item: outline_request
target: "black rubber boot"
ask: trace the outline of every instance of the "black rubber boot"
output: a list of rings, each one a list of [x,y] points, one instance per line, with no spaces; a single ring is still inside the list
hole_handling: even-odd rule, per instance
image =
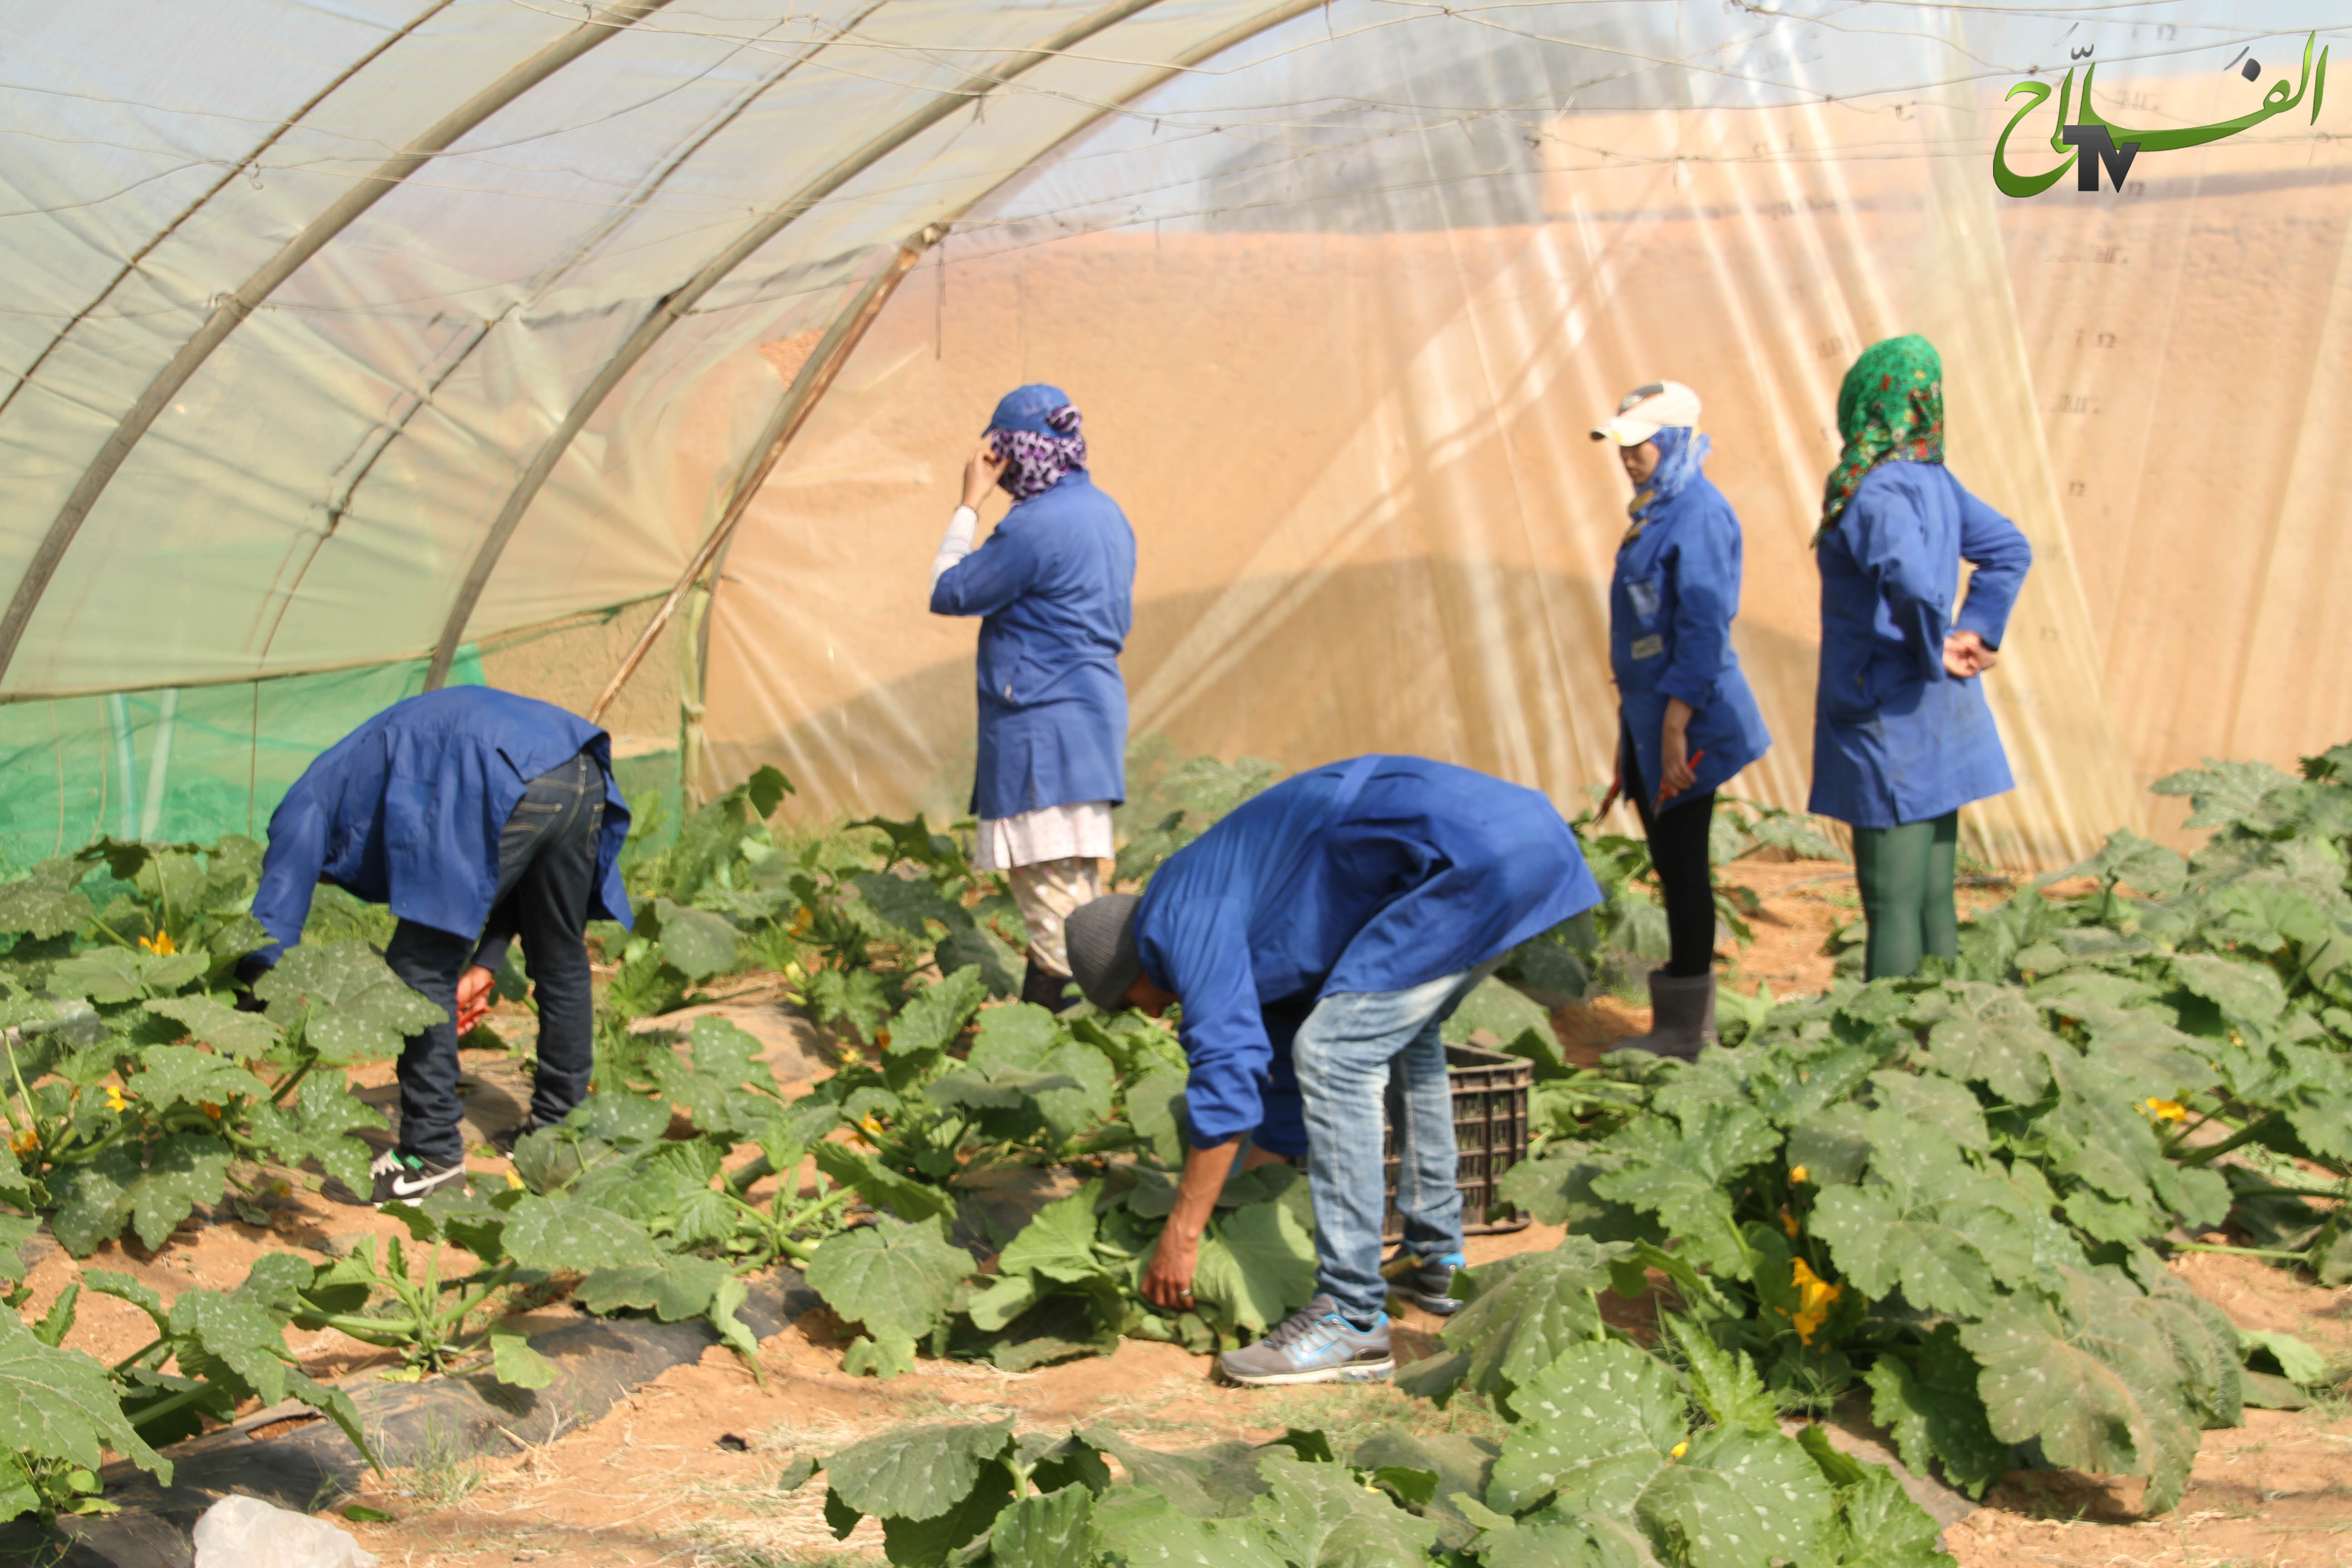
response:
[[[1064,995],[1064,989],[1073,983],[1066,977],[1057,976],[1042,968],[1033,957],[1026,963],[1021,996],[1021,1001],[1043,1006],[1058,1015],[1068,1011],[1077,1005],[1076,999]]]
[[[1649,979],[1654,1017],[1650,1034],[1620,1041],[1621,1048],[1633,1048],[1687,1061],[1695,1058],[1704,1045],[1715,1042],[1716,979],[1712,973],[1678,978],[1661,969],[1652,971]]]

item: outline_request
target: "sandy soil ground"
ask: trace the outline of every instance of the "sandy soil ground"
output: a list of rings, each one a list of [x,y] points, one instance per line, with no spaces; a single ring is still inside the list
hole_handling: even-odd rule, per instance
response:
[[[1442,1412],[1382,1386],[1244,1392],[1210,1382],[1208,1363],[1171,1347],[1129,1341],[1115,1355],[1016,1374],[931,1361],[887,1386],[842,1374],[838,1327],[821,1312],[761,1343],[762,1385],[733,1354],[717,1349],[642,1388],[591,1426],[503,1455],[434,1457],[383,1478],[355,1500],[395,1515],[392,1522],[347,1525],[366,1548],[402,1568],[479,1568],[521,1563],[761,1568],[880,1562],[879,1533],[870,1521],[837,1543],[822,1520],[822,1486],[782,1495],[773,1483],[793,1455],[824,1453],[897,1424],[1015,1415],[1024,1428],[1055,1431],[1101,1422],[1148,1446],[1174,1449],[1223,1439],[1266,1440],[1291,1426],[1323,1427],[1340,1442],[1384,1423],[1431,1430],[1492,1431],[1494,1418],[1473,1399]],[[2201,1568],[2240,1563],[2282,1568],[2352,1563],[2352,1395],[2295,1412],[2249,1411],[2243,1427],[2208,1433],[2181,1507],[2156,1520],[2137,1516],[2138,1487],[2055,1472],[2013,1472],[1947,1536],[1961,1568]],[[310,1257],[398,1228],[378,1215],[297,1190],[263,1226],[197,1217],[152,1255],[133,1242],[108,1247],[83,1266],[123,1269],[169,1296],[191,1285],[230,1287],[262,1250],[293,1247]],[[1850,876],[1828,862],[1740,863],[1724,871],[1765,901],[1727,974],[1743,991],[1768,983],[1777,994],[1819,990],[1831,976],[1823,942],[1857,912]],[[2325,1290],[2252,1259],[2200,1254],[2175,1263],[2180,1276],[2244,1328],[2285,1330],[2352,1364],[2352,1291]],[[518,1116],[527,1090],[519,1056],[468,1052],[471,1164],[483,1176],[501,1171],[485,1139]],[[798,1079],[823,1070],[812,1032],[768,993],[748,991],[725,1010],[763,1037],[782,1075]],[[1572,1056],[1592,1061],[1618,1037],[1647,1029],[1647,1010],[1607,996],[1554,1016]],[[113,1360],[147,1341],[145,1320],[121,1302],[87,1297],[69,1343]],[[293,1336],[306,1370],[324,1376],[397,1361],[332,1332]],[[1474,1261],[1558,1244],[1558,1230],[1536,1227],[1472,1241]],[[43,1310],[79,1268],[51,1247],[34,1268],[34,1310]],[[1432,1349],[1438,1321],[1414,1312],[1400,1324],[1400,1358]],[[1612,1320],[1645,1331],[1650,1304],[1605,1300]],[[528,1045],[529,1013],[509,1008],[492,1020],[512,1041]],[[370,1099],[391,1105],[390,1071],[369,1074]],[[1969,889],[1969,906],[1998,901],[2000,889]]]

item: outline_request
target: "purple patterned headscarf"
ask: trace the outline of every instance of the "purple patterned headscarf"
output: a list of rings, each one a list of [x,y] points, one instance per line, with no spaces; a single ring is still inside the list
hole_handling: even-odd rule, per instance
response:
[[[1041,415],[1051,434],[1024,429],[994,428],[988,432],[994,452],[1004,465],[996,480],[1017,503],[1055,487],[1069,471],[1087,468],[1087,451],[1079,411],[1067,404]]]

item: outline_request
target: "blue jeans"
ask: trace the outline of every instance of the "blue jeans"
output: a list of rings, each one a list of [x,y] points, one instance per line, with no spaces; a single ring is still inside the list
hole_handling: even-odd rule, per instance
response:
[[[1348,1317],[1367,1321],[1383,1309],[1388,1289],[1380,1271],[1385,1207],[1383,1110],[1393,1097],[1402,1153],[1397,1205],[1403,1221],[1405,1251],[1417,1257],[1441,1257],[1463,1249],[1462,1205],[1457,1184],[1458,1151],[1440,1026],[1492,967],[1491,963],[1399,992],[1328,994],[1321,999],[1298,1030],[1293,1047],[1309,1145],[1308,1177],[1316,1220],[1318,1288]]]
[[[398,1063],[401,1150],[444,1165],[463,1162],[455,997],[458,979],[471,963],[498,969],[512,939],[522,941],[539,1015],[538,1061],[530,1120],[540,1127],[557,1124],[585,1098],[593,1063],[593,995],[584,928],[595,885],[606,779],[604,769],[583,752],[531,781],[500,833],[499,884],[486,930],[477,937],[454,934],[403,919],[384,951],[384,961],[404,982],[445,1010],[446,1020],[408,1039]]]

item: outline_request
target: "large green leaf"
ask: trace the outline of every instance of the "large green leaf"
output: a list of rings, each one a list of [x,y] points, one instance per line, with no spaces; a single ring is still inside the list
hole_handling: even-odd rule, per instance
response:
[[[1561,1066],[1559,1044],[1548,1010],[1513,985],[1490,976],[1473,988],[1442,1026],[1443,1037],[1447,1044],[1467,1045],[1479,1031],[1489,1034],[1498,1047],[1555,1068]],[[1567,951],[1556,943],[1545,942],[1530,944],[1566,955]]]
[[[2259,1026],[2274,1022],[2285,1008],[2286,995],[2276,973],[2266,965],[2211,954],[2182,953],[2172,957],[2173,970],[2186,989],[2214,1003],[2231,1022]]]
[[[148,1012],[170,1018],[180,1024],[189,1036],[229,1058],[246,1059],[260,1055],[278,1045],[282,1032],[263,1015],[243,1012],[204,995],[186,995],[152,1000],[145,1004]]]
[[[853,1189],[871,1205],[890,1210],[910,1223],[954,1215],[956,1205],[954,1196],[943,1188],[920,1182],[888,1168],[871,1157],[839,1142],[822,1141],[811,1145],[810,1153],[819,1170],[836,1184]]]
[[[1254,1512],[1285,1558],[1297,1568],[1426,1568],[1439,1526],[1400,1509],[1383,1491],[1361,1485],[1348,1468],[1332,1464],[1307,1463],[1286,1451],[1275,1451],[1260,1461],[1259,1469],[1269,1489],[1254,1503]]]
[[[2042,1025],[2039,1012],[2022,994],[2003,987],[1971,984],[1951,1015],[1934,1024],[1930,1032],[1928,1058],[1934,1068],[1956,1079],[1983,1082],[2000,1099],[2013,1104],[2032,1104],[2050,1084],[2049,1055],[2065,1046]]]
[[[1249,1205],[1221,1218],[1201,1247],[1194,1287],[1202,1301],[1222,1309],[1234,1323],[1255,1334],[1263,1332],[1307,1303],[1314,1294],[1316,1258],[1313,1237],[1284,1203],[1271,1202]]]
[[[1717,1102],[1692,1108],[1676,1122],[1658,1114],[1635,1119],[1604,1143],[1603,1152],[1623,1157],[1622,1168],[1592,1180],[1590,1190],[1597,1196],[1655,1215],[1694,1260],[1736,1278],[1744,1278],[1749,1263],[1732,1220],[1729,1192],[1738,1175],[1778,1152],[1782,1141],[1761,1114],[1748,1105]]]
[[[1127,1487],[1111,1490],[1095,1506],[1098,1538],[1109,1560],[1128,1568],[1292,1568],[1288,1559],[1276,1549],[1265,1527],[1255,1519],[1203,1517],[1181,1510],[1158,1491],[1141,1487]]]
[[[26,932],[44,941],[78,931],[93,919],[96,912],[89,899],[75,889],[89,869],[89,865],[73,859],[54,859],[38,863],[26,877],[0,887],[0,932]]]
[[[177,1131],[165,1137],[148,1151],[146,1168],[127,1186],[131,1223],[142,1244],[152,1250],[163,1247],[181,1222],[191,1216],[196,1205],[216,1203],[223,1194],[233,1152],[226,1142],[208,1135]]]
[[[142,1070],[127,1080],[124,1091],[159,1115],[179,1103],[196,1109],[208,1102],[217,1108],[237,1098],[267,1100],[269,1091],[266,1085],[226,1058],[193,1046],[152,1046],[138,1053]]]
[[[630,1308],[652,1311],[661,1321],[676,1321],[704,1315],[720,1286],[733,1276],[725,1262],[666,1254],[651,1261],[604,1267],[589,1272],[579,1288],[578,1298],[588,1311],[601,1315]]]
[[[890,1023],[892,1053],[939,1051],[955,1038],[989,994],[978,964],[961,966],[916,994]]]
[[[551,1385],[560,1374],[558,1366],[530,1346],[527,1336],[520,1332],[499,1330],[489,1334],[494,1375],[503,1384],[530,1391]]]
[[[898,1428],[859,1443],[828,1458],[824,1465],[830,1489],[849,1507],[863,1514],[920,1521],[944,1516],[975,1489],[983,1468],[1004,1453],[1012,1441],[1013,1419],[987,1423],[951,1423]]]
[[[1472,1270],[1473,1299],[1447,1323],[1440,1337],[1448,1349],[1468,1353],[1465,1381],[1475,1393],[1505,1400],[1576,1345],[1591,1341],[1601,1325],[1596,1294],[1610,1285],[1609,1265],[1632,1250],[1625,1243],[1597,1244],[1584,1236],[1569,1236],[1557,1249],[1507,1258]]]
[[[1979,1367],[1960,1343],[1958,1327],[1947,1322],[1910,1352],[1883,1351],[1864,1378],[1874,1394],[1873,1419],[1891,1432],[1904,1462],[1924,1475],[1935,1462],[1955,1487],[1979,1498],[2010,1466],[2010,1447],[1993,1436],[1978,1387]]]
[[[862,1323],[878,1335],[895,1333],[914,1339],[929,1333],[943,1315],[958,1285],[973,1268],[971,1255],[947,1243],[939,1219],[913,1226],[885,1215],[873,1225],[828,1238],[817,1248],[806,1270],[808,1282],[844,1320]]]
[[[1056,1491],[1024,1497],[1000,1512],[992,1527],[990,1561],[993,1568],[1091,1568],[1095,1563],[1094,1492],[1083,1484],[1071,1484]]]
[[[2181,1372],[2161,1332],[2143,1315],[2134,1287],[2064,1269],[2055,1283],[2060,1299],[2012,1296],[1982,1321],[1961,1329],[1960,1342],[1983,1367],[1979,1384],[1993,1435],[2008,1444],[2037,1439],[2053,1462],[2094,1473],[2149,1475],[2149,1508],[2160,1511],[2177,1499],[2198,1445],[2198,1429],[2183,1392]]]
[[[1190,1075],[1182,1067],[1164,1065],[1155,1067],[1128,1083],[1124,1093],[1129,1121],[1149,1142],[1161,1160],[1171,1165],[1182,1160],[1186,1142],[1185,1095]]]
[[[1232,1518],[1250,1513],[1255,1498],[1266,1489],[1256,1465],[1263,1451],[1235,1441],[1186,1453],[1171,1453],[1142,1447],[1102,1426],[1084,1429],[1078,1436],[1086,1444],[1117,1459],[1129,1480],[1159,1496],[1181,1514],[1196,1519]]]
[[[1875,1466],[1867,1468],[1858,1481],[1839,1495],[1839,1516],[1821,1560],[1837,1563],[1839,1568],[1948,1568],[1953,1559],[1942,1548],[1939,1522],[1909,1496],[1891,1470]]]
[[[207,963],[202,953],[149,954],[117,946],[87,951],[56,963],[49,972],[48,987],[58,996],[81,996],[103,1006],[176,990],[203,973]]]
[[[49,1222],[54,1235],[69,1254],[77,1258],[87,1257],[100,1246],[119,1235],[131,1209],[131,1189],[142,1173],[136,1153],[119,1143],[87,1161],[78,1162],[49,1173],[47,1184],[53,1205]]]
[[[1486,1502],[1505,1513],[1522,1513],[1557,1492],[1568,1509],[1624,1515],[1686,1435],[1685,1394],[1672,1372],[1656,1360],[1621,1341],[1589,1341],[1571,1349],[1518,1390],[1512,1404],[1519,1420],[1507,1431]]]
[[[1717,1426],[1763,1433],[1778,1431],[1780,1410],[1745,1352],[1718,1345],[1705,1331],[1685,1320],[1664,1314],[1661,1320],[1683,1354],[1692,1398]]]
[[[1094,1251],[1097,1226],[1095,1211],[1103,1186],[1099,1181],[1088,1181],[1076,1193],[1042,1207],[1005,1247],[999,1259],[999,1271],[1004,1275],[1034,1274],[1055,1282],[1074,1283],[1103,1271]]]
[[[1655,1473],[1633,1505],[1633,1513],[1660,1547],[1679,1542],[1692,1568],[1766,1568],[1777,1562],[1810,1562],[1832,1517],[1835,1500],[1812,1461],[1797,1444],[1781,1436],[1717,1426],[1693,1437],[1685,1453]]]
[[[361,942],[339,942],[295,946],[255,986],[255,994],[269,1004],[268,1016],[285,1026],[309,1007],[303,1037],[331,1067],[389,1057],[400,1053],[407,1037],[446,1019],[449,1015],[403,983],[374,952]]]
[[[267,1405],[286,1397],[289,1357],[280,1324],[260,1303],[242,1294],[194,1289],[181,1293],[171,1305],[170,1322],[176,1361],[183,1373],[231,1387],[238,1397],[257,1397]]]
[[[1971,1165],[1957,1142],[1937,1127],[1909,1121],[1892,1109],[1872,1111],[1865,1125],[1873,1149],[1868,1184],[1823,1191],[1816,1202],[1811,1227],[1831,1245],[1839,1269],[1870,1297],[1885,1297],[1899,1288],[1915,1308],[1975,1318],[1990,1309],[2000,1285],[2023,1285],[2037,1274],[2032,1239],[2010,1188]]]
[[[700,981],[733,967],[737,961],[740,934],[723,916],[676,903],[667,899],[656,899],[652,904],[662,957],[691,981]]]
[[[501,1239],[508,1255],[523,1268],[544,1272],[576,1271],[585,1274],[597,1269],[656,1263],[657,1253],[645,1228],[607,1209],[585,1202],[555,1200],[535,1194],[523,1197],[509,1213]]]
[[[103,1364],[83,1352],[52,1348],[41,1342],[13,1311],[0,1312],[0,1448],[36,1458],[69,1460],[93,1471],[100,1466],[102,1448],[112,1449],[169,1484],[173,1468],[148,1447],[125,1419]]]

